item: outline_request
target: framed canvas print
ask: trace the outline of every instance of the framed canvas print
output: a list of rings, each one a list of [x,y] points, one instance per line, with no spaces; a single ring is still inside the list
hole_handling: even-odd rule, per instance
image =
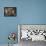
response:
[[[4,16],[9,16],[7,17],[11,16],[9,17],[14,16],[12,17],[16,16],[16,7],[4,7]]]
[[[33,45],[35,43],[41,44],[40,43],[46,42],[46,25],[44,24],[19,24],[18,27],[18,40],[20,44],[20,46],[29,46]],[[33,44],[32,44],[32,43],[33,43]]]
[[[46,25],[40,25],[36,24],[38,25],[34,24],[36,25],[31,24],[33,25],[29,24],[20,24],[18,27],[18,29],[20,32],[20,40],[25,40],[38,41],[46,41]],[[19,30],[19,28],[20,28],[20,29]],[[19,32],[18,32],[18,33],[19,33]]]

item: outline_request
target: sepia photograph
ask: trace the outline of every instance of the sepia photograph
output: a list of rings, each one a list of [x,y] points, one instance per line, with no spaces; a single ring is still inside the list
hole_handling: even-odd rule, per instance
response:
[[[4,7],[4,16],[16,16],[16,7]]]

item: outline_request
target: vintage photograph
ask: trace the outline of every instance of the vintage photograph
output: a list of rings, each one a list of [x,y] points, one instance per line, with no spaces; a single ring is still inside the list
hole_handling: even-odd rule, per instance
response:
[[[4,7],[4,16],[16,16],[16,7]]]

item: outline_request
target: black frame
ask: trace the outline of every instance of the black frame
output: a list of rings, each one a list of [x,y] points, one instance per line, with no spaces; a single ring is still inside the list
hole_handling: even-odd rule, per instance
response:
[[[4,16],[8,17],[12,17],[17,16],[17,11],[16,7],[4,7]],[[12,8],[14,11],[14,15],[10,15],[6,14],[5,10],[7,9],[11,8],[10,9]]]

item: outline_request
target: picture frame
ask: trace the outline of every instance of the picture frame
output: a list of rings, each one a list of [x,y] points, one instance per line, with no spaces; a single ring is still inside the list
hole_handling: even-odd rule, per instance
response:
[[[4,16],[9,17],[14,17],[15,16],[16,18],[17,13],[16,15],[17,11],[16,7],[4,7]]]

